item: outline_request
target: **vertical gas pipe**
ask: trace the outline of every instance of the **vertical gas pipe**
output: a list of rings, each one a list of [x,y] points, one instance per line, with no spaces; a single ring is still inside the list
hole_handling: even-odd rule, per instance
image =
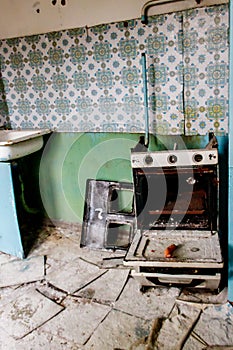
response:
[[[142,53],[142,64],[143,82],[144,101],[145,120],[145,143],[144,141],[145,146],[148,146],[149,142],[149,117],[148,104],[148,100],[147,83],[146,64],[146,58],[145,53]]]

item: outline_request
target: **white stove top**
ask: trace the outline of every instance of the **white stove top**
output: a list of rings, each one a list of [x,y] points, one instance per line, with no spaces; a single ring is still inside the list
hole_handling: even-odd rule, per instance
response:
[[[164,267],[184,267],[219,268],[223,267],[223,260],[220,245],[218,232],[202,231],[174,231],[164,230],[166,231],[159,230],[145,231],[141,232],[138,230],[135,235],[130,248],[126,256],[127,265],[137,265],[140,260],[140,265]],[[175,243],[177,247],[171,259],[164,257],[164,250],[168,247]]]
[[[218,164],[218,149],[193,149],[189,150],[172,150],[149,152],[131,152],[131,162],[132,168],[168,167],[187,166],[192,166],[213,165]]]

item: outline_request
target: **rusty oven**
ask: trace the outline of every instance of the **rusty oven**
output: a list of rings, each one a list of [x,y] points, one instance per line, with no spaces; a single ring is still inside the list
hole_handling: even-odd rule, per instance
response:
[[[186,285],[192,287],[200,287],[214,289],[219,287],[223,265],[223,261],[218,231],[218,193],[219,189],[218,168],[218,149],[208,147],[204,149],[180,150],[170,150],[151,152],[146,151],[140,152],[131,151],[131,160],[133,175],[137,230],[130,248],[125,258],[124,265],[132,267],[132,274],[143,286],[165,284]]]

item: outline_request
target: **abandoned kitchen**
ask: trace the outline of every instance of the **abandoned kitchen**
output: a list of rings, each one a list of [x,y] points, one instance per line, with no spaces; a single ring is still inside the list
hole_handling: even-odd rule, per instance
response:
[[[233,49],[233,5],[231,0],[103,0],[94,2],[81,0],[12,1],[2,0],[0,16],[0,302],[0,350],[7,350],[143,350],[170,350],[233,349],[233,116]]]

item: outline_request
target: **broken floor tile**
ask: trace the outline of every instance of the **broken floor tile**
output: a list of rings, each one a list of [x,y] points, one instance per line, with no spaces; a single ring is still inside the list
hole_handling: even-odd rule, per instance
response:
[[[68,340],[61,337],[52,335],[53,334],[46,333],[40,330],[40,328],[35,330],[31,333],[22,339],[18,340],[16,344],[16,348],[11,348],[11,350],[66,350],[82,350],[78,345],[73,342],[68,341]],[[8,348],[3,349],[5,350],[9,350],[9,342],[8,344]]]
[[[51,267],[46,274],[46,279],[49,283],[58,288],[71,294],[77,291],[85,286],[93,280],[101,275],[106,271],[100,269],[96,266],[85,261],[79,258],[78,258],[68,263],[58,264],[58,268],[53,271],[53,263],[51,259],[50,259],[49,263]]]
[[[156,345],[159,350],[168,350],[166,349],[173,350],[182,349],[182,347],[186,341],[188,336],[191,331],[194,324],[197,320],[201,312],[200,308],[196,308],[187,304],[179,303],[180,304],[175,304],[173,309],[169,317],[164,322],[160,330],[156,341]]]
[[[185,343],[182,349],[183,350],[201,350],[205,349],[207,344],[202,341],[202,340],[197,338],[196,336],[191,333],[189,337]]]
[[[42,294],[48,298],[54,301],[59,304],[62,302],[67,295],[67,293],[62,291],[58,290],[52,286],[51,286],[46,282],[44,282],[39,285],[38,284],[37,290]]]
[[[15,256],[10,255],[2,252],[0,252],[0,265],[4,263],[9,262],[16,259]]]
[[[93,299],[98,301],[107,302],[114,302],[117,298],[121,292],[125,284],[129,274],[129,270],[121,269],[116,269],[112,270],[109,270],[86,287],[79,291],[76,295],[84,298]]]
[[[152,288],[143,293],[139,289],[139,285],[133,278],[129,278],[129,279],[122,293],[118,299],[115,304],[115,309],[123,311],[132,315],[146,319],[164,318],[169,314],[174,304],[176,299],[180,292],[179,288],[169,288],[165,287],[159,288]]]
[[[0,289],[0,310],[4,308],[6,304],[8,304],[10,303],[21,296],[21,295],[26,294],[32,290],[32,288],[36,289],[36,283],[31,283],[33,284],[26,284],[21,286],[17,286],[17,288],[13,287],[9,287],[3,288]]]
[[[33,288],[26,293],[20,296],[4,306],[4,308],[0,310],[0,323],[2,328],[10,335],[17,339],[23,337],[33,330],[40,326],[63,310],[63,308],[41,294]]]
[[[104,268],[106,269],[111,268],[115,268],[122,267],[123,269],[123,264],[124,256],[119,256],[121,257],[111,258],[103,258],[102,261],[101,261],[97,263],[100,268]]]
[[[183,290],[178,298],[180,300],[184,300],[184,301],[200,303],[211,304],[223,304],[227,302],[228,295],[228,291],[226,287],[218,293],[216,292],[202,290],[197,288],[196,290],[194,289],[183,289]]]
[[[18,259],[7,262],[0,265],[0,287],[3,287],[15,285],[32,282],[44,279],[44,270],[45,266],[44,261],[44,256],[35,256],[30,258],[21,260],[22,259]]]
[[[1,328],[1,325],[0,327],[0,349],[3,350],[7,350],[11,349],[12,350],[16,350],[16,344],[16,340],[8,334],[7,335],[6,331]],[[17,349],[18,350],[18,347]]]
[[[82,300],[81,301],[75,298],[69,297],[64,301],[65,310],[41,327],[41,330],[47,333],[51,334],[55,336],[59,335],[61,337],[77,344],[82,345],[87,341],[94,331],[103,320],[110,311],[112,309],[108,306],[88,301]]]
[[[118,251],[104,250],[98,250],[90,249],[86,247],[82,247],[84,248],[81,248],[80,256],[87,261],[94,264],[102,268],[105,266],[102,266],[100,262],[104,260],[102,259],[109,259],[114,258],[112,259],[119,258],[123,258],[121,257],[126,253],[119,250]]]
[[[233,307],[229,304],[231,303],[227,303],[219,306],[210,306],[205,309],[202,314],[198,322],[193,331],[202,339],[203,339],[206,344],[215,346],[218,345],[224,346],[227,345],[233,346]]]
[[[112,310],[110,313],[98,327],[94,333],[85,346],[85,350],[95,350],[130,349],[137,349],[136,346],[140,346],[144,344],[145,349],[146,339],[150,331],[151,321],[145,320],[116,310]]]

